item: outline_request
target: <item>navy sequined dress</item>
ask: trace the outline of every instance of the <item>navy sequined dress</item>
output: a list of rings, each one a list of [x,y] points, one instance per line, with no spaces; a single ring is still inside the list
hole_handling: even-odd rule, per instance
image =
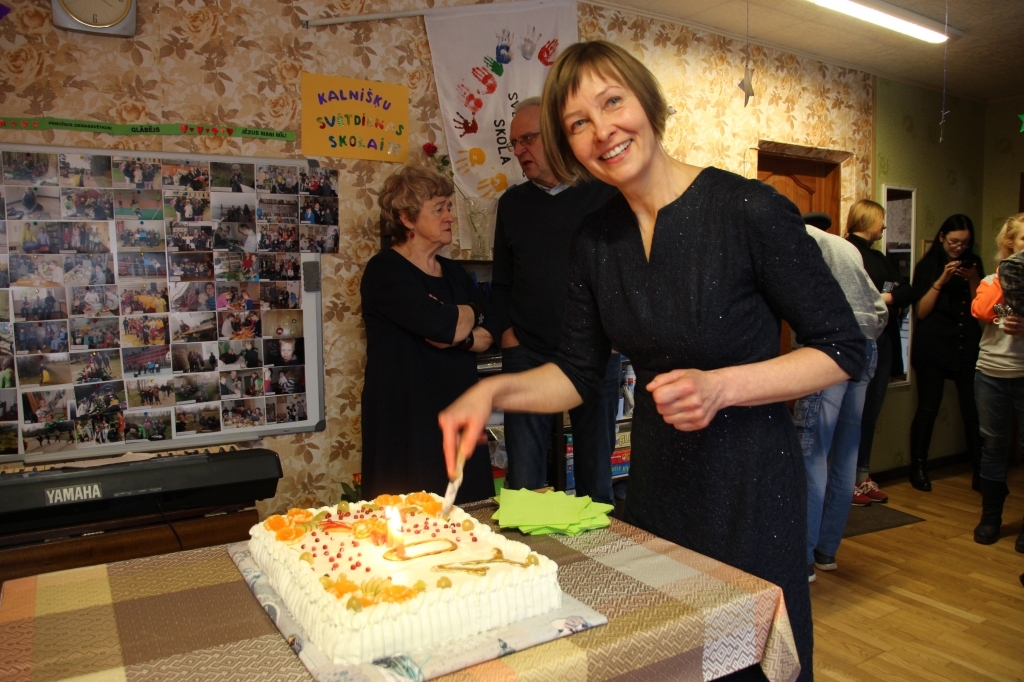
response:
[[[786,403],[723,409],[704,430],[684,433],[663,422],[645,385],[660,373],[687,368],[706,370],[758,362],[780,355],[780,318],[790,322],[801,344],[827,353],[847,374],[858,376],[865,361],[865,342],[851,310],[794,205],[769,186],[713,167],[702,171],[684,194],[658,212],[649,261],[645,255],[637,220],[621,194],[585,220],[573,249],[562,343],[557,363],[584,397],[595,390],[611,346],[630,357],[637,375],[632,433],[632,457],[625,520],[656,535],[782,586],[801,659],[803,680],[811,680],[812,626],[806,562],[806,482],[800,447]],[[755,668],[747,672],[756,679],[761,673]]]

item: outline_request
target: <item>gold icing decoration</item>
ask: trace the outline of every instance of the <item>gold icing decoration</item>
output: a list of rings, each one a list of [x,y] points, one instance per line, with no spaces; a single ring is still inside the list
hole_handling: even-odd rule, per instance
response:
[[[389,561],[406,561],[444,553],[457,550],[458,546],[455,542],[449,539],[441,538],[431,538],[415,542],[407,543],[403,546],[390,549],[384,553],[383,558]],[[410,552],[410,548],[431,544],[439,544],[440,542],[445,547],[430,551]]]
[[[536,555],[530,554],[525,562],[518,562],[505,558],[500,549],[494,547],[492,557],[487,559],[457,562],[432,566],[431,571],[439,572],[444,571],[463,572],[484,577],[490,568],[486,564],[504,563],[519,566],[524,568],[534,565],[539,565],[539,560]]]

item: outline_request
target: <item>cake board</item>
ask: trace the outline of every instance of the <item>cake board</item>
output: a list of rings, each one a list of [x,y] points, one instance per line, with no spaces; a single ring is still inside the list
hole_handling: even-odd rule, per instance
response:
[[[419,651],[378,660],[371,664],[353,665],[334,664],[308,637],[289,611],[251,555],[246,541],[227,545],[228,552],[259,603],[269,615],[282,635],[317,682],[332,682],[340,680],[359,680],[363,682],[404,682],[408,680],[429,680],[547,642],[606,624],[606,617],[563,592],[562,606],[550,612],[447,644],[439,651]]]

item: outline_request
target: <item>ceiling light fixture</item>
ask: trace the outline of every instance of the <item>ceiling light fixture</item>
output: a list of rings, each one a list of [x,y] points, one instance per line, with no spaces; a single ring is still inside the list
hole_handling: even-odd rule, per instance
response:
[[[948,38],[944,33],[945,26],[941,23],[878,0],[859,0],[855,3],[851,0],[808,0],[813,4],[842,13],[847,15],[930,43],[937,44],[945,42]],[[962,31],[948,27],[948,37],[958,38],[964,35]]]

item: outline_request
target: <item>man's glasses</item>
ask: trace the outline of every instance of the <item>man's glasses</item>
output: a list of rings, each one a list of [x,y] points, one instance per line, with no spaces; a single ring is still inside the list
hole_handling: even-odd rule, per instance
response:
[[[524,146],[529,146],[540,136],[540,132],[535,132],[533,133],[527,133],[515,138],[510,139],[509,143],[513,150],[520,144]]]

